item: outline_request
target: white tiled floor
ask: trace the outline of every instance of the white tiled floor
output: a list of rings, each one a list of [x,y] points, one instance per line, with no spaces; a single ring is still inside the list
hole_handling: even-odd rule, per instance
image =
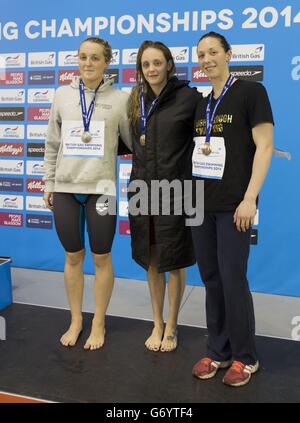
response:
[[[68,308],[64,287],[63,274],[59,272],[51,272],[16,268],[12,268],[14,302],[42,305],[59,308]],[[292,321],[293,317],[300,315],[300,297],[287,297],[254,293],[253,295],[256,317],[256,333],[262,335],[291,339],[291,333],[293,328]],[[109,315],[149,320],[152,318],[150,299],[146,282],[117,278],[108,311]],[[180,324],[202,327],[206,327],[205,310],[205,289],[200,287],[187,286],[182,303],[179,319]],[[83,307],[84,311],[93,312],[93,276],[86,275]]]

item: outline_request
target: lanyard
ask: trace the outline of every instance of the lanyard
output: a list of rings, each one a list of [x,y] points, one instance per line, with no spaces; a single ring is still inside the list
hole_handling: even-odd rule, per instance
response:
[[[206,110],[206,141],[205,141],[208,145],[210,142],[211,134],[213,123],[217,108],[228,90],[232,84],[234,80],[234,76],[230,74],[217,101],[213,111],[211,115],[210,116],[211,109],[211,105],[213,92],[210,94]]]
[[[147,118],[155,106],[159,98],[160,97],[155,98],[152,102],[147,114],[146,113],[145,107],[145,103],[144,86],[142,81],[141,85],[140,98],[140,111],[141,115],[140,122],[141,134],[144,135],[146,131],[146,122]]]
[[[83,123],[84,127],[84,131],[88,133],[89,129],[91,118],[94,108],[96,95],[98,90],[102,83],[102,82],[99,84],[95,91],[93,100],[92,101],[89,107],[88,112],[87,110],[85,96],[84,89],[84,85],[82,80],[80,80],[80,87],[79,85],[80,91],[80,98],[82,113]]]

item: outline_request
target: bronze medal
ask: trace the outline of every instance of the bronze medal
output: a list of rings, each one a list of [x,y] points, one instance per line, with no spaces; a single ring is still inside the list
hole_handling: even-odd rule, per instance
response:
[[[207,156],[211,153],[212,149],[211,151],[210,143],[205,143],[201,150],[202,150],[202,153]]]
[[[145,134],[142,134],[140,137],[140,144],[143,146],[145,146],[146,141]]]

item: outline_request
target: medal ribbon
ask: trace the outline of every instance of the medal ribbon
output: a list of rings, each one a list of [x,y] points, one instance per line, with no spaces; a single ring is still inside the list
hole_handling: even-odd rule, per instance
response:
[[[145,135],[146,129],[146,122],[147,118],[155,106],[159,98],[160,97],[155,98],[151,104],[147,114],[146,113],[145,107],[145,103],[144,86],[142,81],[141,85],[140,96],[140,111],[141,115],[140,122],[141,135]]]
[[[234,80],[234,76],[230,74],[217,101],[213,111],[211,115],[210,116],[211,109],[211,105],[213,92],[210,94],[206,110],[206,139],[205,143],[208,145],[210,142],[211,134],[213,123],[217,108],[224,97],[227,91],[230,87],[232,84]]]
[[[84,132],[88,132],[89,130],[90,123],[92,114],[94,109],[95,101],[97,92],[99,88],[102,84],[102,82],[99,84],[95,91],[93,100],[92,101],[89,107],[88,112],[87,110],[85,97],[84,88],[84,84],[82,80],[80,80],[79,89],[80,87],[80,98],[82,113],[83,122],[84,128]]]

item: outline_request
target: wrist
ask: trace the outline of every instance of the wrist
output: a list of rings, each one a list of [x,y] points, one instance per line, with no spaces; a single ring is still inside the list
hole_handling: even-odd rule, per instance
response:
[[[244,199],[244,201],[252,202],[256,203],[257,196],[249,194],[245,194]]]

